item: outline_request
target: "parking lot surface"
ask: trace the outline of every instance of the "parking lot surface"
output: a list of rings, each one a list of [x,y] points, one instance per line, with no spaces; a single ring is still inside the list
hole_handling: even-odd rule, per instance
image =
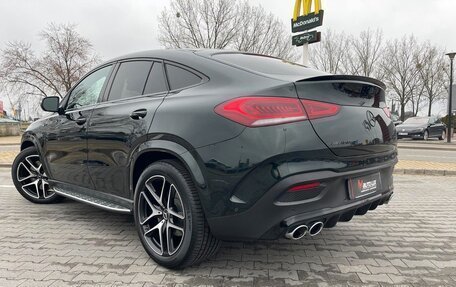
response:
[[[413,286],[428,286],[433,285],[456,286],[456,177],[448,177],[401,175],[395,177],[395,196],[389,206],[382,206],[364,216],[355,217],[350,223],[339,223],[334,229],[326,229],[318,236],[297,241],[281,240],[244,243],[225,243],[216,257],[200,265],[180,271],[172,271],[159,267],[147,256],[138,239],[131,216],[114,214],[69,200],[54,205],[37,205],[28,202],[16,192],[9,178],[9,169],[0,169],[0,286],[125,286],[218,286],[369,286],[390,285]]]

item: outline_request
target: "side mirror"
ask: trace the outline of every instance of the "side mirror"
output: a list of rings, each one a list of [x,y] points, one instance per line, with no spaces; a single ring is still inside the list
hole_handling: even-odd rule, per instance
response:
[[[44,111],[51,112],[58,112],[59,110],[60,101],[59,97],[55,96],[50,96],[52,97],[47,97],[43,99],[41,103],[41,107]]]

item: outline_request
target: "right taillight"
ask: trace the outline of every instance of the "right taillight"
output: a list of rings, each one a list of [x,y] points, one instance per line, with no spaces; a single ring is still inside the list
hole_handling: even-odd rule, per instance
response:
[[[340,106],[336,104],[316,101],[310,100],[301,100],[301,101],[304,106],[307,113],[308,117],[310,120],[315,119],[333,116],[339,113],[340,109]]]
[[[269,97],[253,96],[251,97],[242,97],[233,99],[223,103],[215,107],[214,111],[218,114],[240,124],[250,127],[256,127],[274,125],[293,122],[332,116],[337,114],[340,109],[340,105],[310,100],[300,100],[295,98],[275,97]]]

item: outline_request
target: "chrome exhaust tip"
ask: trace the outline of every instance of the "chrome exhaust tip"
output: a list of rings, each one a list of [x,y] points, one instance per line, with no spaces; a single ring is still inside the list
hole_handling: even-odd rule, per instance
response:
[[[324,226],[324,223],[320,221],[319,222],[315,222],[309,229],[308,231],[310,236],[313,236],[311,237],[318,235],[322,230]]]
[[[288,239],[294,240],[298,240],[304,237],[306,234],[308,230],[308,227],[305,225],[299,225],[293,229],[286,232],[285,237]]]

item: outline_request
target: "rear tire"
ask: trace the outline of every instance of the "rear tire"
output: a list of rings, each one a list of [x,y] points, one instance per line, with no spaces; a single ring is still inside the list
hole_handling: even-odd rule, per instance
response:
[[[44,165],[42,163],[40,155],[35,147],[28,147],[20,152],[16,157],[13,163],[11,171],[12,173],[12,179],[15,186],[19,193],[26,199],[34,203],[44,204],[60,202],[63,198],[50,190],[47,175],[44,169]]]
[[[444,140],[446,137],[446,131],[444,130],[442,130],[441,137],[440,135],[439,140]]]
[[[221,242],[212,236],[204,215],[195,186],[188,171],[176,160],[162,160],[152,164],[144,170],[139,179],[135,189],[134,208],[135,225],[142,244],[146,251],[153,260],[164,267],[175,269],[183,268],[201,262],[218,251]]]

